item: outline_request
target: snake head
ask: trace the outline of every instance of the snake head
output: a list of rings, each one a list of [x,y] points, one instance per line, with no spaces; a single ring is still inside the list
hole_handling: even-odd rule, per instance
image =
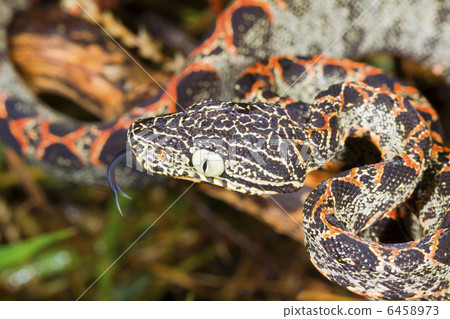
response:
[[[128,131],[128,142],[137,160],[148,173],[155,173],[196,182],[204,182],[248,194],[272,194],[295,191],[302,187],[304,182],[306,166],[300,155],[302,146],[298,141],[298,123],[293,122],[287,109],[276,104],[254,103],[239,103],[204,100],[181,112],[138,120],[131,125]]]

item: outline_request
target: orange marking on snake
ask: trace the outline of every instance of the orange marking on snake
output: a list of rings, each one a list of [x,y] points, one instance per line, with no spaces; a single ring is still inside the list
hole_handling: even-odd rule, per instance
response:
[[[145,108],[145,111],[152,110],[157,110],[163,105],[168,105],[168,112],[172,113],[176,111],[177,87],[180,81],[189,74],[194,73],[201,71],[206,71],[213,72],[218,74],[217,69],[209,63],[202,61],[195,61],[182,71],[179,75],[172,78],[167,85],[165,91],[160,99],[156,103],[152,104]],[[189,107],[182,104],[182,108]]]
[[[36,157],[40,159],[44,156],[45,152],[45,149],[50,145],[58,142],[58,138],[49,132],[50,121],[43,121],[39,127],[39,132],[41,136],[41,140],[37,148],[36,153]]]
[[[438,154],[436,153],[442,152],[447,148],[445,147],[440,145],[435,143],[434,145],[433,143],[432,150],[432,155],[430,156],[434,157]]]
[[[10,122],[9,126],[10,128],[11,133],[16,139],[23,153],[25,154],[27,153],[27,149],[30,145],[24,133],[30,133],[30,130],[26,130],[25,127],[29,122],[34,120],[35,119],[26,118],[22,118]]]
[[[104,165],[99,159],[101,153],[106,142],[109,138],[111,134],[125,127],[127,127],[134,121],[124,121],[122,118],[117,121],[115,125],[107,130],[102,131],[92,142],[92,148],[91,155],[89,159],[90,162],[95,165]]]
[[[353,127],[352,136],[362,138],[366,133],[371,131],[371,130],[370,126],[366,125],[364,126],[356,125]],[[350,131],[350,129],[347,130]]]
[[[413,128],[409,133],[406,139],[407,140],[416,139],[419,141],[426,137],[430,136],[428,130],[425,130],[426,126],[425,126],[424,122],[421,122]],[[421,132],[418,137],[414,138],[413,136],[419,132]]]
[[[420,161],[423,161],[425,159],[425,155],[423,151],[420,147],[416,146],[412,148],[414,149],[413,150],[418,154],[419,154],[420,158]]]
[[[45,121],[41,123],[39,128],[39,132],[41,136],[40,142],[37,147],[36,152],[36,158],[41,159],[45,154],[45,152],[48,146],[59,143],[64,145],[83,163],[83,156],[78,152],[80,151],[76,143],[84,134],[84,130],[85,129],[81,128],[66,135],[62,137],[54,135],[50,131],[50,125],[53,123],[50,121]]]
[[[332,195],[331,189],[332,181],[330,180],[327,182],[326,191],[319,199],[315,204],[314,207],[314,209],[312,209],[312,213],[311,215],[313,216],[315,212],[320,206],[321,205]]]
[[[266,87],[267,85],[265,81],[258,81],[254,82],[250,91],[245,94],[245,97],[248,98],[252,96],[256,91],[263,87]]]
[[[283,106],[287,106],[285,105],[293,102],[296,102],[296,100],[291,98],[287,98],[282,100],[281,102],[279,99],[279,97],[274,97],[266,100],[268,101],[266,102],[271,103],[278,103]]]
[[[245,74],[255,74],[267,76],[269,79],[273,79],[273,72],[270,71],[270,69],[260,63],[256,63],[254,66],[246,70]]]
[[[79,141],[82,137],[86,135],[85,128],[80,128],[80,129],[68,134],[60,139],[61,143],[67,146],[72,152],[75,155],[83,162],[84,155],[80,154],[80,150],[78,146],[77,145],[77,141]]]
[[[368,106],[366,105],[371,102],[372,102],[374,97],[375,97],[375,94],[372,95],[372,99],[370,96],[368,92],[368,89],[370,89],[366,84],[362,83],[357,83],[357,84],[353,82],[345,82],[344,85],[344,87],[350,87],[357,91],[362,97],[364,101],[364,105]],[[369,90],[372,91],[373,93],[373,90]]]
[[[177,78],[178,78],[178,82],[183,78],[188,75],[188,74],[202,71],[206,71],[213,72],[217,74],[218,74],[217,70],[212,64],[202,61],[195,61],[185,68]]]
[[[1,92],[0,95],[0,118],[6,118],[8,115],[5,104],[7,99],[7,94],[5,92]]]
[[[202,44],[192,51],[189,57],[195,56],[201,53],[207,54],[212,51],[219,40],[223,38],[225,49],[229,51],[233,56],[237,56],[237,48],[234,46],[233,41],[234,35],[232,25],[232,17],[234,12],[239,9],[246,6],[254,6],[262,8],[268,16],[269,23],[272,23],[274,18],[269,5],[264,0],[240,0],[232,3],[222,14],[217,21],[215,29],[212,35],[207,39]]]
[[[421,167],[420,166],[417,162],[408,155],[406,154],[400,154],[399,157],[401,157],[403,159],[405,167],[406,166],[415,169],[416,173],[417,174],[421,173],[420,172]]]
[[[101,133],[98,137],[93,140],[91,149],[92,149],[90,158],[89,159],[92,164],[96,165],[100,165],[99,156],[101,154],[102,148],[113,132],[113,129],[109,129],[101,132]]]
[[[339,99],[339,98],[328,95],[318,98],[315,99],[315,103],[318,104],[325,103],[327,102],[332,103],[340,100]]]
[[[373,67],[367,66],[366,64],[346,59],[340,60],[336,58],[326,58],[321,62],[325,65],[333,65],[344,68],[344,69],[349,76],[355,76],[355,70],[364,70],[361,72],[361,77],[356,80],[360,81],[364,80],[367,76],[377,75],[382,73],[380,69]]]
[[[431,132],[431,137],[435,140],[440,143],[443,143],[443,139],[442,138],[439,134],[439,133],[432,131]]]
[[[281,81],[285,81],[284,80],[283,70],[282,67],[279,62],[280,59],[278,58],[276,59],[274,59],[274,64],[273,68],[278,71],[278,76],[279,76]],[[301,76],[301,74],[298,75]]]
[[[363,188],[364,185],[359,181],[353,178],[358,175],[357,174],[357,169],[352,169],[347,176],[343,177],[342,180],[349,183],[353,184],[361,188]]]
[[[382,164],[375,164],[374,166],[376,169],[376,174],[373,183],[376,184],[380,184],[382,176],[383,176],[384,170],[384,165]]]
[[[415,100],[411,100],[410,103],[414,108],[422,112],[430,114],[432,118],[433,119],[437,120],[439,117],[439,116],[435,110],[427,103],[419,103],[419,102]]]
[[[394,93],[400,96],[405,94],[408,95],[418,94],[419,92],[416,88],[409,86],[405,86],[399,83],[395,83],[393,89]]]
[[[432,245],[430,251],[430,255],[429,253],[430,258],[434,258],[439,242],[439,235],[443,233],[445,229],[439,229],[434,231],[435,235],[434,236]]]
[[[309,129],[308,132],[311,137],[312,133],[312,132],[320,130],[324,131],[328,131],[331,130],[330,123],[330,119],[333,117],[338,117],[338,114],[335,112],[331,113],[329,113],[324,115],[323,117],[325,122],[323,126],[321,127],[316,127],[313,129]]]
[[[398,220],[400,218],[404,217],[406,215],[405,211],[399,210],[394,210],[396,209],[389,211],[385,216],[390,218],[394,220]]]

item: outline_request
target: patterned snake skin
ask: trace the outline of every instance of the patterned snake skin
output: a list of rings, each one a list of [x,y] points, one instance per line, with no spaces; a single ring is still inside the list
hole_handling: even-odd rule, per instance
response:
[[[355,168],[327,181],[314,190],[306,202],[304,214],[307,249],[315,266],[328,278],[353,291],[373,298],[392,299],[412,299],[425,297],[448,298],[450,263],[448,248],[450,244],[448,150],[440,144],[435,113],[415,90],[381,74],[378,70],[344,60],[324,59],[320,61],[294,58],[319,54],[339,58],[359,58],[381,52],[387,52],[421,62],[435,73],[450,80],[450,1],[329,1],[247,0],[235,1],[219,18],[211,34],[191,55],[185,67],[170,81],[165,90],[146,105],[139,106],[112,122],[98,124],[73,122],[57,114],[37,100],[23,85],[8,57],[7,28],[15,12],[26,7],[30,1],[2,0],[0,4],[0,133],[2,140],[37,165],[67,179],[92,184],[106,184],[106,167],[117,152],[125,148],[127,129],[136,119],[181,110],[199,102],[184,113],[135,122],[129,132],[130,143],[137,158],[147,169],[170,176],[207,182],[246,193],[274,193],[292,191],[301,188],[305,172],[320,167],[340,152],[347,137],[366,137],[378,147],[383,162]],[[389,215],[402,214],[396,207],[407,199],[413,201],[425,234],[407,243],[383,244],[377,242],[376,233],[369,231]],[[186,147],[194,138],[223,140],[224,132],[232,135],[233,142],[243,140],[241,133],[255,133],[257,138],[279,137],[290,142],[282,159],[279,155],[281,144],[262,143],[249,139],[254,148],[253,160],[245,162],[245,155],[231,166],[221,148]],[[136,185],[138,178],[120,171],[118,183],[125,187]],[[164,149],[149,141],[150,136],[163,133]],[[165,159],[170,155],[171,165],[154,165],[154,158]],[[270,167],[262,169],[256,155],[261,153]],[[174,150],[185,150],[176,157],[169,153]],[[256,99],[267,103],[242,103]],[[217,102],[237,100],[241,103]],[[305,77],[294,83],[303,72]]]
[[[302,59],[289,56],[272,57],[266,64],[259,63],[242,74],[234,86],[241,101],[256,100],[265,102],[222,102],[214,100],[205,100],[190,107],[186,111],[137,120],[129,129],[129,142],[137,160],[147,171],[196,182],[205,182],[243,193],[263,195],[298,191],[302,187],[306,173],[322,167],[344,149],[347,138],[364,138],[372,141],[381,152],[381,162],[352,169],[323,182],[307,198],[303,214],[306,247],[313,263],[327,278],[359,294],[379,299],[413,299],[433,296],[447,299],[450,276],[449,244],[450,174],[450,150],[442,146],[439,135],[432,130],[436,125],[435,112],[417,90],[383,74],[380,70],[347,60],[325,59]],[[401,214],[395,209],[414,192],[415,202],[420,203],[417,211],[424,235],[407,242],[388,244],[380,243],[377,231],[387,216]],[[283,99],[277,98],[292,81],[289,75],[307,69],[307,75],[292,87]]]

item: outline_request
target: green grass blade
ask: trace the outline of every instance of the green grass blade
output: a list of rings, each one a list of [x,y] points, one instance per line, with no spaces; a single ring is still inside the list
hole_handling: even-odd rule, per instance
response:
[[[74,229],[71,228],[45,234],[38,236],[19,242],[8,245],[0,246],[0,271],[6,268],[20,263],[25,261],[30,258],[42,249],[56,243],[68,238],[74,235],[75,233]]]

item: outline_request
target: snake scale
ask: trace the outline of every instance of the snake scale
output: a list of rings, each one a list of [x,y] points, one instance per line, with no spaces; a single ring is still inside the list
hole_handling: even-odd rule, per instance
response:
[[[450,1],[420,0],[338,1],[242,0],[233,2],[221,15],[203,43],[192,52],[185,66],[152,101],[137,107],[113,121],[99,124],[73,122],[55,113],[36,99],[24,86],[8,57],[7,27],[16,12],[27,7],[30,1],[1,0],[0,5],[0,134],[3,141],[34,163],[55,174],[76,182],[106,184],[106,166],[125,145],[127,138],[137,159],[147,170],[169,176],[213,184],[243,193],[268,194],[294,191],[302,186],[305,173],[322,166],[331,160],[346,156],[345,141],[352,137],[369,139],[379,150],[381,161],[350,169],[320,184],[305,201],[304,216],[306,247],[313,263],[327,278],[359,294],[378,299],[448,298],[450,281],[450,220],[449,213],[450,185],[449,150],[441,144],[437,115],[417,90],[366,65],[338,58],[359,58],[381,52],[386,52],[420,62],[450,82]],[[405,243],[380,243],[378,230],[390,219],[400,219],[410,211],[416,213],[423,232]],[[135,186],[140,177],[119,170],[118,183],[123,187]],[[329,57],[300,58],[322,54]]]

